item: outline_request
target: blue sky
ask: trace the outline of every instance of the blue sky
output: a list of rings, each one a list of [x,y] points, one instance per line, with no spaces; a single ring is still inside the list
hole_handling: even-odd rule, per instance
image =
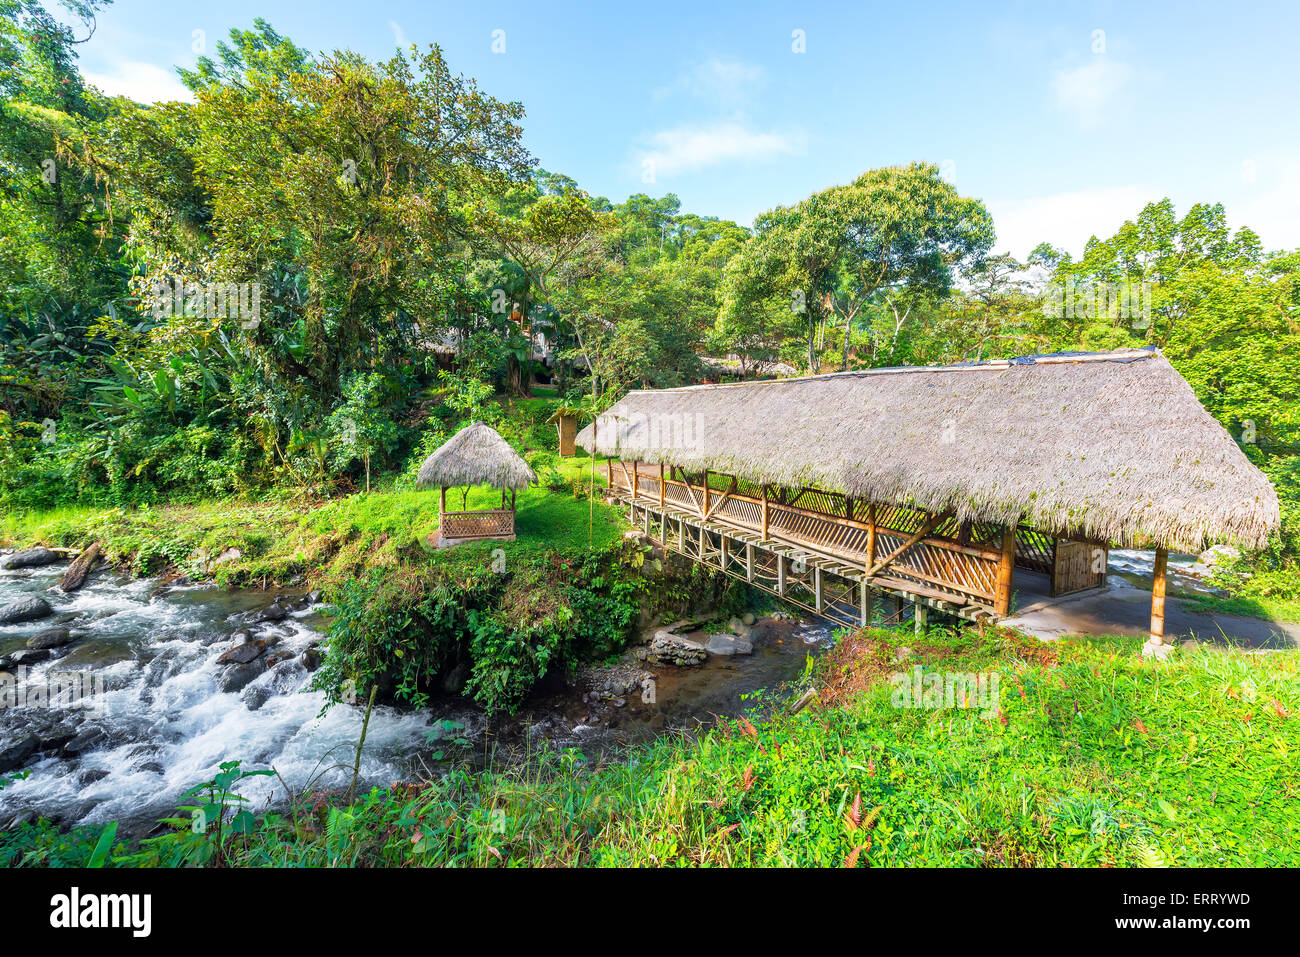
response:
[[[374,58],[389,56],[397,44],[440,42],[454,70],[475,76],[487,93],[525,103],[526,143],[545,168],[570,174],[591,192],[619,201],[632,192],[677,193],[686,211],[750,222],[755,214],[876,167],[923,159],[939,164],[961,192],[981,198],[994,213],[1000,247],[1022,256],[1043,239],[1078,253],[1090,234],[1107,235],[1148,201],[1170,195],[1181,212],[1196,201],[1223,201],[1233,224],[1254,227],[1269,248],[1300,247],[1300,71],[1294,43],[1300,32],[1300,4],[1292,3],[866,3],[466,3],[243,0],[214,4],[119,0],[100,14],[97,34],[81,47],[82,69],[101,89],[147,101],[184,95],[172,69],[260,15],[310,51],[350,48]]]

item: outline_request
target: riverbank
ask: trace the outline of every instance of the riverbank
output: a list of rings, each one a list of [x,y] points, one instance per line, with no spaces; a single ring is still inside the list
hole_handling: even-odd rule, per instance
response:
[[[1297,653],[1182,648],[1164,662],[1141,658],[1138,639],[1062,639],[1051,646],[1004,631],[932,632],[920,641],[909,631],[864,631],[842,642],[782,697],[758,696],[770,714],[722,721],[714,729],[679,733],[630,752],[625,761],[587,761],[578,750],[539,751],[530,762],[373,791],[351,803],[323,793],[305,797],[290,813],[260,816],[250,834],[223,838],[226,862],[245,865],[476,865],[1167,866],[1297,865],[1300,843],[1293,807],[1299,793]],[[0,862],[85,862],[104,834],[102,826],[70,832],[32,825],[0,836]],[[184,829],[143,849],[110,839],[104,850],[109,864],[185,863],[213,850],[214,834],[195,835]],[[952,696],[923,697],[931,676],[986,676]]]

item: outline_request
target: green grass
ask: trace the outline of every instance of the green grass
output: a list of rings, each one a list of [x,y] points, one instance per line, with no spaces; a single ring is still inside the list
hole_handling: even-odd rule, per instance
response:
[[[1279,598],[1264,596],[1249,596],[1227,597],[1205,595],[1189,596],[1186,600],[1190,610],[1209,613],[1215,612],[1227,614],[1261,618],[1282,622],[1300,622],[1300,598]]]
[[[534,485],[517,493],[516,541],[467,545],[436,552],[426,547],[438,524],[438,491],[397,489],[391,480],[376,484],[378,490],[311,504],[280,498],[216,501],[198,504],[132,509],[85,506],[0,514],[0,543],[17,547],[39,544],[79,548],[100,540],[113,563],[132,566],[140,573],[156,573],[170,565],[192,575],[202,575],[205,563],[230,548],[239,548],[243,558],[218,567],[217,580],[231,582],[283,583],[302,576],[329,587],[372,567],[391,568],[414,561],[480,561],[485,548],[538,552],[552,549],[570,551],[604,547],[620,539],[624,527],[615,510],[599,502]],[[590,477],[590,458],[560,459],[559,472],[569,482]],[[470,509],[499,507],[501,492],[484,487],[470,490],[467,502]],[[461,508],[460,491],[448,491],[448,509]],[[597,467],[597,485],[604,484],[604,469]]]
[[[1294,866],[1300,863],[1300,830],[1294,808],[1300,794],[1299,652],[1252,654],[1209,647],[1177,652],[1165,663],[1141,658],[1137,638],[1066,640],[1050,645],[988,628],[984,634],[933,632],[920,642],[909,632],[876,629],[842,641],[808,681],[820,689],[821,701],[793,714],[778,704],[768,718],[728,721],[696,738],[676,736],[633,751],[628,760],[591,767],[578,753],[538,751],[525,765],[476,773],[456,771],[434,782],[374,792],[348,807],[322,800],[263,818],[254,837],[228,845],[231,862],[249,865],[395,865],[908,866]],[[895,708],[888,675],[918,666],[943,672],[997,672],[1001,704],[991,711]],[[0,838],[0,864],[21,849],[74,858],[94,845],[95,830],[76,838],[29,826]],[[196,838],[182,832],[138,858],[119,846],[114,863],[154,863]]]

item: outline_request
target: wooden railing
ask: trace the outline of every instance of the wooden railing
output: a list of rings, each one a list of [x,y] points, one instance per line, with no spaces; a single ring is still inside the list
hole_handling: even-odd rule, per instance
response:
[[[681,510],[697,518],[756,533],[764,540],[789,544],[843,563],[864,573],[913,539],[931,520],[935,526],[871,575],[886,584],[905,584],[909,590],[932,597],[993,606],[997,603],[1003,529],[997,526],[963,527],[950,518],[932,519],[920,510],[888,505],[875,505],[815,489],[773,489],[762,497],[737,491],[738,484],[712,475],[693,478],[678,471],[679,478],[660,476],[661,468],[637,463],[610,462],[609,469],[610,488],[631,499],[634,485],[636,503]]]
[[[502,538],[514,535],[514,511],[509,509],[493,509],[489,510],[446,512],[440,513],[439,524],[440,532],[443,538],[456,540],[484,538]]]

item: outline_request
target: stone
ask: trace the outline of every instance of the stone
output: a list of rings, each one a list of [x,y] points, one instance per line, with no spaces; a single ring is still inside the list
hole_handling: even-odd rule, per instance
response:
[[[82,587],[93,569],[102,560],[102,549],[98,543],[93,543],[80,554],[72,563],[60,581],[60,588],[66,592],[74,592]]]
[[[462,660],[445,672],[441,679],[441,686],[444,693],[451,695],[461,695],[470,677],[471,666],[468,660]]]
[[[290,611],[282,606],[278,599],[262,611],[258,616],[256,620],[260,622],[270,622],[272,623],[281,621],[288,617]]]
[[[17,770],[40,748],[40,741],[35,735],[27,734],[0,744],[0,774]]]
[[[63,756],[68,757],[76,757],[92,751],[107,739],[106,733],[100,727],[92,727],[84,730],[79,733],[63,747]]]
[[[649,644],[647,658],[680,665],[690,665],[702,663],[707,658],[707,653],[701,643],[665,630],[659,630]]]
[[[45,647],[41,649],[24,649],[16,651],[0,659],[0,668],[15,668],[19,666],[30,666],[43,662],[51,657],[51,651]]]
[[[230,666],[217,678],[217,684],[218,690],[224,693],[233,693],[240,692],[261,674],[265,673],[265,669],[261,662],[255,661],[249,663]]]
[[[751,654],[753,650],[752,642],[747,638],[722,633],[709,636],[704,646],[706,651],[711,655],[726,656]]]
[[[241,696],[248,710],[253,711],[259,710],[272,695],[272,689],[264,684],[251,684],[243,689]]]
[[[74,640],[69,629],[65,627],[55,627],[39,632],[27,641],[27,648],[35,650],[59,648],[70,643]]]
[[[86,787],[99,781],[111,774],[107,769],[96,768],[86,770],[81,772],[78,777],[78,782],[81,787]]]
[[[246,664],[253,661],[262,655],[266,648],[266,642],[259,640],[251,640],[240,644],[222,654],[217,660],[219,664]]]
[[[0,609],[0,624],[14,624],[38,620],[52,615],[54,611],[51,605],[44,599],[37,596],[17,599]]]
[[[751,630],[749,626],[743,623],[740,619],[734,617],[729,620],[728,627],[732,634],[743,637],[748,637]]]
[[[741,618],[742,623],[746,626],[751,627],[755,624],[755,617],[751,612],[746,612]]]
[[[0,568],[9,569],[17,569],[44,566],[59,561],[61,557],[56,553],[44,547],[36,547],[11,554],[0,561]]]
[[[320,590],[313,590],[306,595],[306,600],[309,605],[313,605],[321,603],[323,595]]]
[[[323,661],[323,656],[320,650],[317,646],[313,645],[304,650],[299,657],[300,662],[308,672],[312,672],[318,669]]]

